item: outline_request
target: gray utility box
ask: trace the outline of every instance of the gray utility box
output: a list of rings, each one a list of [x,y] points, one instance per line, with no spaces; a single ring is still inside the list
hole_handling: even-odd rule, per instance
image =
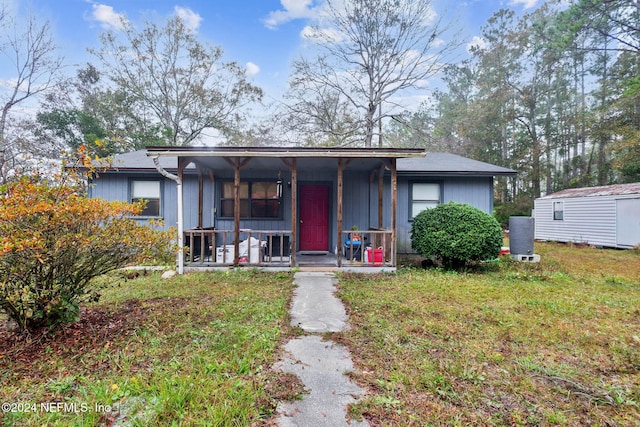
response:
[[[533,217],[515,216],[511,216],[509,219],[509,246],[511,255],[530,255],[534,254],[534,238],[535,226]]]

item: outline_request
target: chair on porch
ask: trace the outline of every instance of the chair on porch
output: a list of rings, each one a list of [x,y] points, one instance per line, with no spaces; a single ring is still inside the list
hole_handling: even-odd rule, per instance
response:
[[[188,248],[189,252],[187,255],[187,260],[195,261],[200,260],[202,256],[204,261],[210,260],[212,253],[212,243],[209,235],[207,234],[185,233],[184,240],[184,246]],[[188,231],[214,230],[214,227],[207,227],[205,228],[195,228]],[[202,253],[203,246],[201,241],[204,237],[204,253]],[[193,237],[193,245],[192,247],[191,237]]]
[[[344,243],[344,252],[346,260],[362,260],[362,249],[363,243],[362,238],[358,232],[352,232]]]
[[[289,261],[291,254],[291,249],[290,236],[286,235],[271,235],[266,238],[266,244],[264,252],[264,259],[266,262],[279,261]]]

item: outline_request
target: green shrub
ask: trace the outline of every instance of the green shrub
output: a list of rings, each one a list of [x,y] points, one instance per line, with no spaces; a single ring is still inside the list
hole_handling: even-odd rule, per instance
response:
[[[502,233],[499,223],[490,215],[469,205],[451,202],[420,212],[414,219],[411,231],[412,248],[421,255],[428,258],[439,258],[447,266],[455,266],[464,264],[470,261],[482,261],[496,258],[500,251],[503,239]]]

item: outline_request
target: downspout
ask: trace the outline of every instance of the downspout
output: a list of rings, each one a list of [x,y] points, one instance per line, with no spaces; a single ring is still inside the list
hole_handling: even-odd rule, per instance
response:
[[[184,257],[182,254],[184,244],[183,241],[183,232],[184,228],[183,221],[183,192],[182,181],[180,177],[172,174],[165,170],[160,164],[157,156],[152,156],[154,164],[159,173],[165,177],[176,182],[177,188],[177,205],[178,210],[177,215],[177,220],[178,236],[177,240],[178,252],[177,259],[178,257],[178,274],[184,274]]]

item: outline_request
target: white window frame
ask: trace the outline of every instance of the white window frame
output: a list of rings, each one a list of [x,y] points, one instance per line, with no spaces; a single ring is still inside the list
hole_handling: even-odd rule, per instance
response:
[[[147,205],[139,217],[148,218],[160,218],[162,215],[162,181],[154,179],[130,179],[129,184],[129,191],[130,195],[129,200],[132,203],[142,200],[147,201]]]
[[[562,201],[553,201],[552,205],[553,219],[555,221],[563,221],[564,219],[564,202]]]
[[[442,202],[442,182],[428,182],[416,181],[410,183],[409,214],[409,220],[411,221],[417,214],[423,210],[435,207]],[[423,190],[427,191],[416,191],[416,187],[418,187],[423,186]]]

